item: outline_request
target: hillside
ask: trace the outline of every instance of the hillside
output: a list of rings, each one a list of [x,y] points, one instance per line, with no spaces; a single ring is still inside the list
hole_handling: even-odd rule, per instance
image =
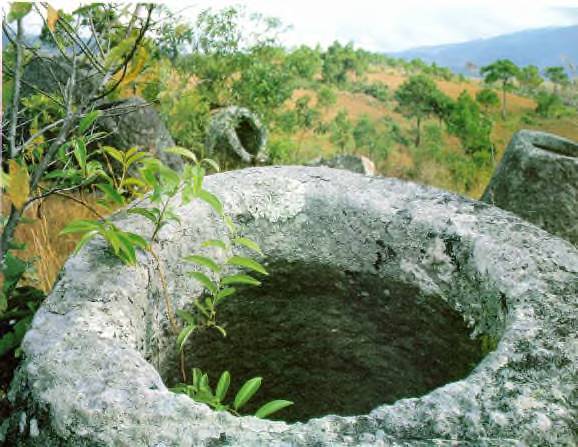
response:
[[[409,147],[403,144],[394,143],[386,157],[350,149],[373,159],[380,174],[408,179],[446,189],[475,198],[479,198],[513,134],[520,129],[534,129],[553,133],[578,141],[578,122],[574,117],[556,118],[542,118],[533,114],[537,104],[533,99],[508,92],[507,97],[509,115],[505,121],[501,119],[497,110],[491,116],[493,123],[492,140],[496,150],[494,163],[483,169],[474,169],[468,166],[468,161],[464,158],[459,139],[445,132],[437,119],[428,120],[426,125],[433,129],[439,128],[441,141],[427,143],[421,148]],[[383,102],[363,93],[354,93],[344,90],[337,90],[335,105],[325,110],[321,119],[327,121],[333,120],[340,110],[345,110],[353,123],[366,116],[377,124],[385,118],[398,125],[404,135],[411,135],[414,130],[414,123],[395,111],[396,103],[393,99]],[[292,159],[296,162],[302,162],[320,155],[328,156],[336,154],[338,150],[327,135],[320,135],[309,129],[296,137],[297,143]],[[362,77],[363,82],[373,83],[378,82],[385,84],[393,93],[408,77],[399,70],[374,66]],[[475,79],[456,80],[435,80],[439,89],[454,100],[465,90],[473,97],[482,87],[481,82]],[[316,97],[315,89],[297,89],[293,96],[292,103],[304,96]],[[447,157],[456,157],[460,166],[452,166]]]
[[[527,30],[515,33],[484,39],[475,40],[463,43],[417,48],[391,54],[393,56],[408,60],[419,58],[426,62],[448,67],[457,73],[471,74],[466,68],[466,64],[472,63],[479,67],[490,63],[498,59],[506,58],[511,60],[518,65],[535,65],[542,69],[548,66],[557,66],[578,62],[578,25],[567,27],[555,27]]]

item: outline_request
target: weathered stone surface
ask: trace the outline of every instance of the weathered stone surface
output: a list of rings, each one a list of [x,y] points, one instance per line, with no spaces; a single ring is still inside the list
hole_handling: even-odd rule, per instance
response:
[[[340,155],[327,159],[320,157],[308,163],[307,166],[324,166],[332,168],[347,170],[356,173],[367,175],[376,175],[375,164],[368,158],[363,156],[347,154],[345,155]]]
[[[339,445],[366,446],[574,446],[576,433],[576,327],[578,280],[578,252],[574,246],[500,209],[433,189],[397,180],[363,176],[327,168],[283,167],[246,169],[207,177],[206,188],[221,197],[229,214],[243,227],[243,234],[260,242],[265,254],[263,261],[271,271],[260,290],[243,291],[232,297],[226,310],[230,337],[242,349],[241,355],[211,354],[194,342],[189,353],[218,370],[224,364],[250,375],[263,374],[267,397],[289,398],[307,405],[311,390],[319,387],[318,404],[290,417],[293,421],[315,415],[323,417],[293,424],[217,413],[165,388],[177,368],[174,339],[170,337],[155,264],[143,255],[139,267],[124,267],[107,253],[102,242],[94,241],[68,260],[59,283],[37,314],[23,344],[24,361],[12,386],[11,397],[18,409],[11,423],[10,445],[92,446],[109,445],[175,446],[224,445],[246,446]],[[222,226],[205,204],[194,203],[176,208],[182,223],[163,227],[158,248],[175,308],[188,307],[201,288],[183,273],[191,267],[180,262],[206,239],[223,236]],[[149,233],[149,225],[139,216],[118,216],[119,226]],[[375,403],[374,379],[381,385],[383,403]],[[254,363],[241,358],[253,351],[264,357]],[[299,320],[309,307],[314,316]],[[269,357],[277,370],[266,369]],[[371,367],[376,359],[383,374]],[[343,414],[321,416],[325,411]],[[355,408],[357,399],[366,407]]]
[[[560,137],[542,132],[523,130],[514,135],[481,200],[512,212],[550,232],[566,239],[578,246],[578,144]]]
[[[268,160],[267,145],[267,131],[255,114],[246,108],[231,106],[213,112],[207,131],[205,146],[209,157],[214,155],[228,157],[234,156],[247,164],[256,162],[263,163]]]
[[[164,152],[164,149],[175,146],[173,139],[155,109],[140,97],[131,97],[114,106],[113,112],[117,115],[104,117],[98,120],[98,124],[106,131],[111,133],[107,138],[107,144],[122,150],[134,147],[146,150],[154,154],[164,163],[173,169],[180,170],[182,166],[182,161],[180,157],[174,154]]]

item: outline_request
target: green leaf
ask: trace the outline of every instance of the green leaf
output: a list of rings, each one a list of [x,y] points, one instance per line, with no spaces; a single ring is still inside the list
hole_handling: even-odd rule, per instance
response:
[[[208,268],[214,272],[220,272],[221,268],[215,261],[207,257],[199,255],[191,255],[184,258],[185,261],[194,263]]]
[[[218,289],[214,282],[206,275],[200,272],[188,272],[187,274],[198,281],[213,294],[213,295],[217,293]]]
[[[73,152],[78,164],[80,168],[84,171],[86,167],[87,156],[87,152],[86,145],[83,139],[80,138],[74,141],[74,150]]]
[[[194,331],[196,327],[194,324],[189,324],[182,329],[177,337],[177,344],[180,352],[181,351],[182,351],[186,342],[191,335]]]
[[[124,205],[125,201],[122,195],[111,185],[107,183],[102,183],[95,186],[102,191],[107,199],[114,203],[120,205]]]
[[[153,223],[157,222],[159,210],[155,208],[154,209],[150,209],[139,207],[135,207],[130,209],[126,212],[129,214],[137,214],[142,216],[149,220]],[[155,213],[156,210],[156,215]]]
[[[81,249],[87,243],[99,234],[99,232],[94,230],[88,232],[83,235],[77,244],[74,250],[74,253],[78,253]]]
[[[91,126],[102,113],[100,110],[93,110],[85,116],[80,120],[78,129],[80,133],[80,134],[84,134],[87,129]]]
[[[174,153],[172,154],[180,155],[184,157],[193,160],[197,164],[198,160],[195,154],[190,150],[182,147],[176,146],[168,148],[167,148],[163,150],[163,152]]]
[[[232,256],[227,262],[227,264],[239,266],[247,268],[263,274],[268,276],[268,273],[264,267],[258,262],[246,257],[240,256]]]
[[[216,388],[215,396],[219,402],[223,401],[225,397],[229,387],[231,379],[229,371],[224,371],[221,375]]]
[[[233,223],[232,219],[229,215],[225,215],[223,219],[228,229],[231,234],[235,234],[237,230],[237,228],[235,224]]]
[[[293,405],[293,402],[285,400],[274,400],[260,407],[255,414],[255,417],[260,418],[264,418],[280,410],[289,406]]]
[[[217,305],[225,298],[235,293],[236,289],[232,287],[228,287],[223,289],[219,291],[215,297],[215,305]]]
[[[198,195],[199,198],[211,206],[219,216],[223,216],[223,206],[219,199],[215,195],[211,193],[206,190],[201,190]]]
[[[236,395],[234,401],[234,409],[239,410],[243,406],[251,399],[261,386],[262,378],[260,377],[255,377],[255,378],[248,380],[241,388]]]
[[[255,242],[254,241],[244,237],[235,237],[233,241],[235,244],[244,246],[257,253],[263,255],[263,253],[261,250],[260,246]]]
[[[202,160],[201,163],[205,163],[211,167],[217,172],[221,171],[219,166],[215,161],[211,159],[206,158]]]
[[[74,220],[69,224],[59,233],[60,235],[72,233],[85,232],[96,230],[96,231],[100,231],[103,225],[96,221],[90,220]]]
[[[138,152],[133,155],[128,157],[126,164],[127,168],[133,164],[149,156],[150,155],[146,152]]]
[[[116,230],[112,230],[111,233],[114,231],[120,243],[119,246],[121,255],[119,257],[126,263],[130,265],[136,264],[136,256],[135,245],[133,238],[129,237],[127,233],[120,231]]]
[[[130,232],[123,232],[123,233],[133,244],[135,246],[145,251],[149,249],[149,243],[141,236],[137,234]]]
[[[8,22],[11,22],[15,20],[21,19],[29,13],[32,7],[32,2],[12,2],[10,6],[10,10],[8,16]]]
[[[228,276],[222,279],[222,284],[226,285],[239,284],[245,284],[257,286],[261,285],[261,282],[252,277],[248,275],[240,274]]]
[[[103,146],[102,150],[120,163],[124,165],[124,156],[122,152],[115,148],[110,146]]]
[[[184,310],[179,309],[175,312],[178,317],[179,317],[188,323],[194,325],[196,324],[196,322],[193,315],[189,312]]]
[[[211,239],[206,241],[202,243],[201,247],[217,247],[222,249],[225,250],[227,249],[227,245],[224,241],[215,239]]]

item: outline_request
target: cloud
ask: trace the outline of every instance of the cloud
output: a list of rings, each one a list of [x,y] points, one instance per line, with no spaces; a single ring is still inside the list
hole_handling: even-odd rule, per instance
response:
[[[302,44],[327,46],[335,40],[343,42],[352,41],[356,46],[375,51],[395,51],[422,46],[461,42],[481,38],[491,37],[532,28],[555,26],[566,26],[578,24],[578,0],[466,0],[357,0],[353,1],[305,0],[278,1],[264,0],[170,0],[163,2],[176,11],[185,9],[183,14],[193,18],[201,10],[210,7],[217,9],[231,5],[246,5],[248,12],[258,12],[280,18],[285,25],[292,25],[292,29],[281,36],[283,43],[288,46],[296,46]],[[63,0],[53,0],[54,6],[68,10],[78,6],[79,2]]]

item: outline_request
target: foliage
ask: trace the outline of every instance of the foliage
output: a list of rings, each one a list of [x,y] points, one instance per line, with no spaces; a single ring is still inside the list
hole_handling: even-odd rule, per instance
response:
[[[175,392],[185,394],[194,400],[208,405],[217,411],[228,411],[239,416],[239,410],[249,402],[258,391],[262,381],[262,377],[255,377],[246,381],[236,394],[231,405],[224,403],[231,381],[230,373],[226,371],[222,373],[214,390],[210,387],[208,375],[197,368],[192,369],[192,382],[190,385],[186,384],[179,384],[171,390]],[[288,406],[293,405],[293,402],[285,400],[273,400],[262,406],[256,411],[254,415],[259,418],[264,418]]]
[[[382,102],[386,102],[390,99],[391,95],[389,89],[385,83],[378,81],[369,83],[361,82],[352,83],[350,90],[354,93],[362,93],[372,97]]]
[[[327,85],[322,85],[317,92],[317,103],[320,107],[325,108],[329,107],[336,104],[337,100],[337,96],[331,86]]]
[[[489,88],[485,88],[480,90],[476,93],[476,101],[487,111],[497,107],[500,105],[500,100],[498,96],[494,90]]]
[[[569,84],[569,78],[564,67],[558,66],[554,66],[552,67],[547,67],[544,71],[545,76],[553,83],[557,86],[564,86]]]
[[[490,137],[491,133],[492,125],[491,121],[482,114],[477,103],[465,90],[460,95],[448,119],[448,128],[449,132],[459,137],[463,148],[466,153],[470,154],[481,151],[485,151],[489,152],[491,145]]]
[[[561,97],[555,93],[550,93],[542,91],[536,95],[536,101],[537,105],[535,112],[539,115],[546,118],[559,118],[564,116],[571,115],[571,109],[565,106]]]
[[[517,77],[519,77],[520,70],[513,62],[507,59],[499,59],[493,63],[485,66],[480,69],[480,73],[484,76],[484,81],[489,84],[492,84],[499,81],[501,84],[503,96],[502,103],[502,118],[505,119],[506,115],[506,92],[513,86],[512,81]]]
[[[528,92],[532,92],[542,85],[543,81],[538,67],[534,65],[529,65],[521,68],[518,73],[517,79],[520,85],[524,90]]]
[[[387,158],[388,153],[392,145],[391,135],[387,132],[380,132],[375,124],[367,115],[363,115],[357,122],[353,130],[353,138],[357,149],[366,150],[371,159],[378,157],[380,159]]]
[[[363,53],[354,49],[352,43],[343,46],[336,40],[327,50],[323,55],[322,75],[325,82],[338,84],[343,83],[347,80],[348,73],[353,72],[360,75],[367,69],[367,60],[363,57]]]
[[[416,75],[411,77],[401,85],[395,93],[395,98],[398,103],[397,110],[405,116],[409,118],[416,118],[416,134],[415,145],[419,147],[421,139],[421,124],[423,120],[441,110],[440,106],[440,98],[442,98],[442,94],[431,79],[423,75]]]
[[[344,110],[340,110],[330,125],[330,136],[331,142],[337,146],[342,154],[345,150],[351,143],[353,126],[348,117],[348,113]]]
[[[321,71],[322,61],[320,52],[307,46],[302,45],[288,54],[286,58],[285,64],[292,76],[306,80],[311,80]]]

